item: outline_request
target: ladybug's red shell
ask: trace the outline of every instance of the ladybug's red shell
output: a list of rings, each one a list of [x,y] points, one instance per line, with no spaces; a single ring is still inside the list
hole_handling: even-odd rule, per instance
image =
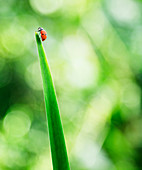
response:
[[[45,30],[41,30],[40,32],[41,34],[42,41],[46,40],[47,36],[47,34]]]

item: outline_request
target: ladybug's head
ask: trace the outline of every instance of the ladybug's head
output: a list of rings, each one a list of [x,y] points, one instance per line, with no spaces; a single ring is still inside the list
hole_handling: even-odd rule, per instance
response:
[[[39,32],[44,29],[41,27],[39,27],[38,29],[38,33]]]

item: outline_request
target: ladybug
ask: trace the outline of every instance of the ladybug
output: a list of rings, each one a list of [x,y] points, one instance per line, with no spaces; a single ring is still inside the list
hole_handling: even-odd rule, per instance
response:
[[[46,40],[47,36],[47,34],[45,30],[41,27],[39,27],[38,30],[38,32],[40,32],[42,40],[42,41]]]

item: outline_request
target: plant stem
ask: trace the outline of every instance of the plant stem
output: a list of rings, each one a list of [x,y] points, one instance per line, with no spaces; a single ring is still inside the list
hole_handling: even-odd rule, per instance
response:
[[[35,33],[38,50],[39,55],[41,72],[43,83],[43,87],[45,102],[46,112],[48,124],[49,134],[51,151],[53,168],[55,170],[68,170],[70,169],[69,164],[66,147],[63,130],[60,115],[57,100],[55,91],[51,74],[46,56],[41,40],[39,37],[38,33],[37,32]]]

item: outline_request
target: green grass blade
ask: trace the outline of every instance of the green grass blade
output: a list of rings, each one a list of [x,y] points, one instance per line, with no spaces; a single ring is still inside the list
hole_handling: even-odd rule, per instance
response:
[[[52,78],[49,67],[44,49],[38,34],[37,31],[35,34],[39,55],[41,71],[43,81],[43,85],[45,102],[46,111],[48,123],[49,134],[51,150],[52,159],[53,169],[56,170],[69,170],[69,164],[66,147],[65,142],[64,135],[62,127],[60,115],[58,105],[54,87],[53,83]]]

